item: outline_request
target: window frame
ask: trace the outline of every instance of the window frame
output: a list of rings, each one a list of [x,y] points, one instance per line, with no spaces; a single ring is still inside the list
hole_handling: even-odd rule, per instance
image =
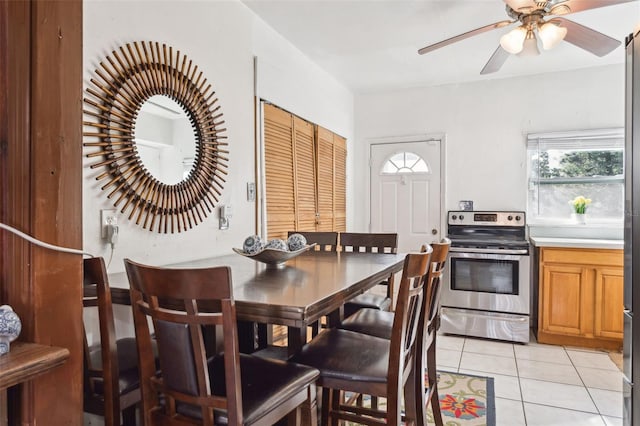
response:
[[[539,215],[540,200],[537,206],[532,205],[532,191],[539,192],[540,186],[555,184],[601,184],[622,183],[624,192],[624,171],[625,163],[624,128],[601,128],[603,129],[580,130],[561,132],[532,133],[527,135],[526,146],[526,179],[527,185],[526,208],[529,224],[538,224],[550,222],[570,222],[570,217]],[[540,149],[541,144],[547,146],[557,144],[560,150],[564,144],[570,150],[572,143],[579,144],[582,140],[586,145],[591,144],[595,147],[602,143],[603,149],[622,150],[622,173],[614,176],[600,176],[541,178],[533,166],[532,151],[537,151],[538,154],[544,151]],[[604,223],[615,223],[622,222],[623,214],[618,217],[597,218],[597,222]],[[615,141],[607,148],[607,140]],[[624,204],[619,207],[624,211]],[[577,145],[575,151],[579,150]],[[624,196],[622,202],[624,203]]]

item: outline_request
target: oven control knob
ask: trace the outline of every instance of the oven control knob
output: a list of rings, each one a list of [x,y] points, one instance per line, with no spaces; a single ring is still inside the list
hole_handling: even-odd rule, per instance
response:
[[[510,215],[506,218],[510,221],[513,220],[513,216]]]
[[[521,215],[520,217],[519,215],[515,217],[516,221],[520,221],[521,219]]]
[[[461,220],[465,219],[464,218],[464,215],[460,215],[459,218]]]
[[[452,220],[456,220],[457,219],[457,215],[452,215],[451,219],[452,217]]]

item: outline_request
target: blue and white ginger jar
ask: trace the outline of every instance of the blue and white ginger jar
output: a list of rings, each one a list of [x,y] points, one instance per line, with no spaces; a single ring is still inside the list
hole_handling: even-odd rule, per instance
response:
[[[18,316],[9,305],[2,305],[0,308],[0,355],[8,353],[10,349],[10,343],[18,337],[21,331],[21,322]]]

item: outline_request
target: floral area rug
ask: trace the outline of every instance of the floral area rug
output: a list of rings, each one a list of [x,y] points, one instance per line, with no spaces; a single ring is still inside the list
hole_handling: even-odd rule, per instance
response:
[[[439,371],[438,391],[444,426],[496,426],[495,408],[494,378],[466,374]],[[429,425],[435,424],[430,406],[426,417]],[[383,407],[386,403],[383,398],[379,402],[379,406]],[[367,405],[369,398],[365,396],[364,404]],[[355,423],[347,422],[349,426],[355,425]]]

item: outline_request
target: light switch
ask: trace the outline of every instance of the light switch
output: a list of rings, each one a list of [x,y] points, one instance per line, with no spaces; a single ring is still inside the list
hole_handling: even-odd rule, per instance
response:
[[[248,182],[250,183],[247,183],[247,200],[250,201],[255,201],[256,193],[255,183],[252,182]]]

